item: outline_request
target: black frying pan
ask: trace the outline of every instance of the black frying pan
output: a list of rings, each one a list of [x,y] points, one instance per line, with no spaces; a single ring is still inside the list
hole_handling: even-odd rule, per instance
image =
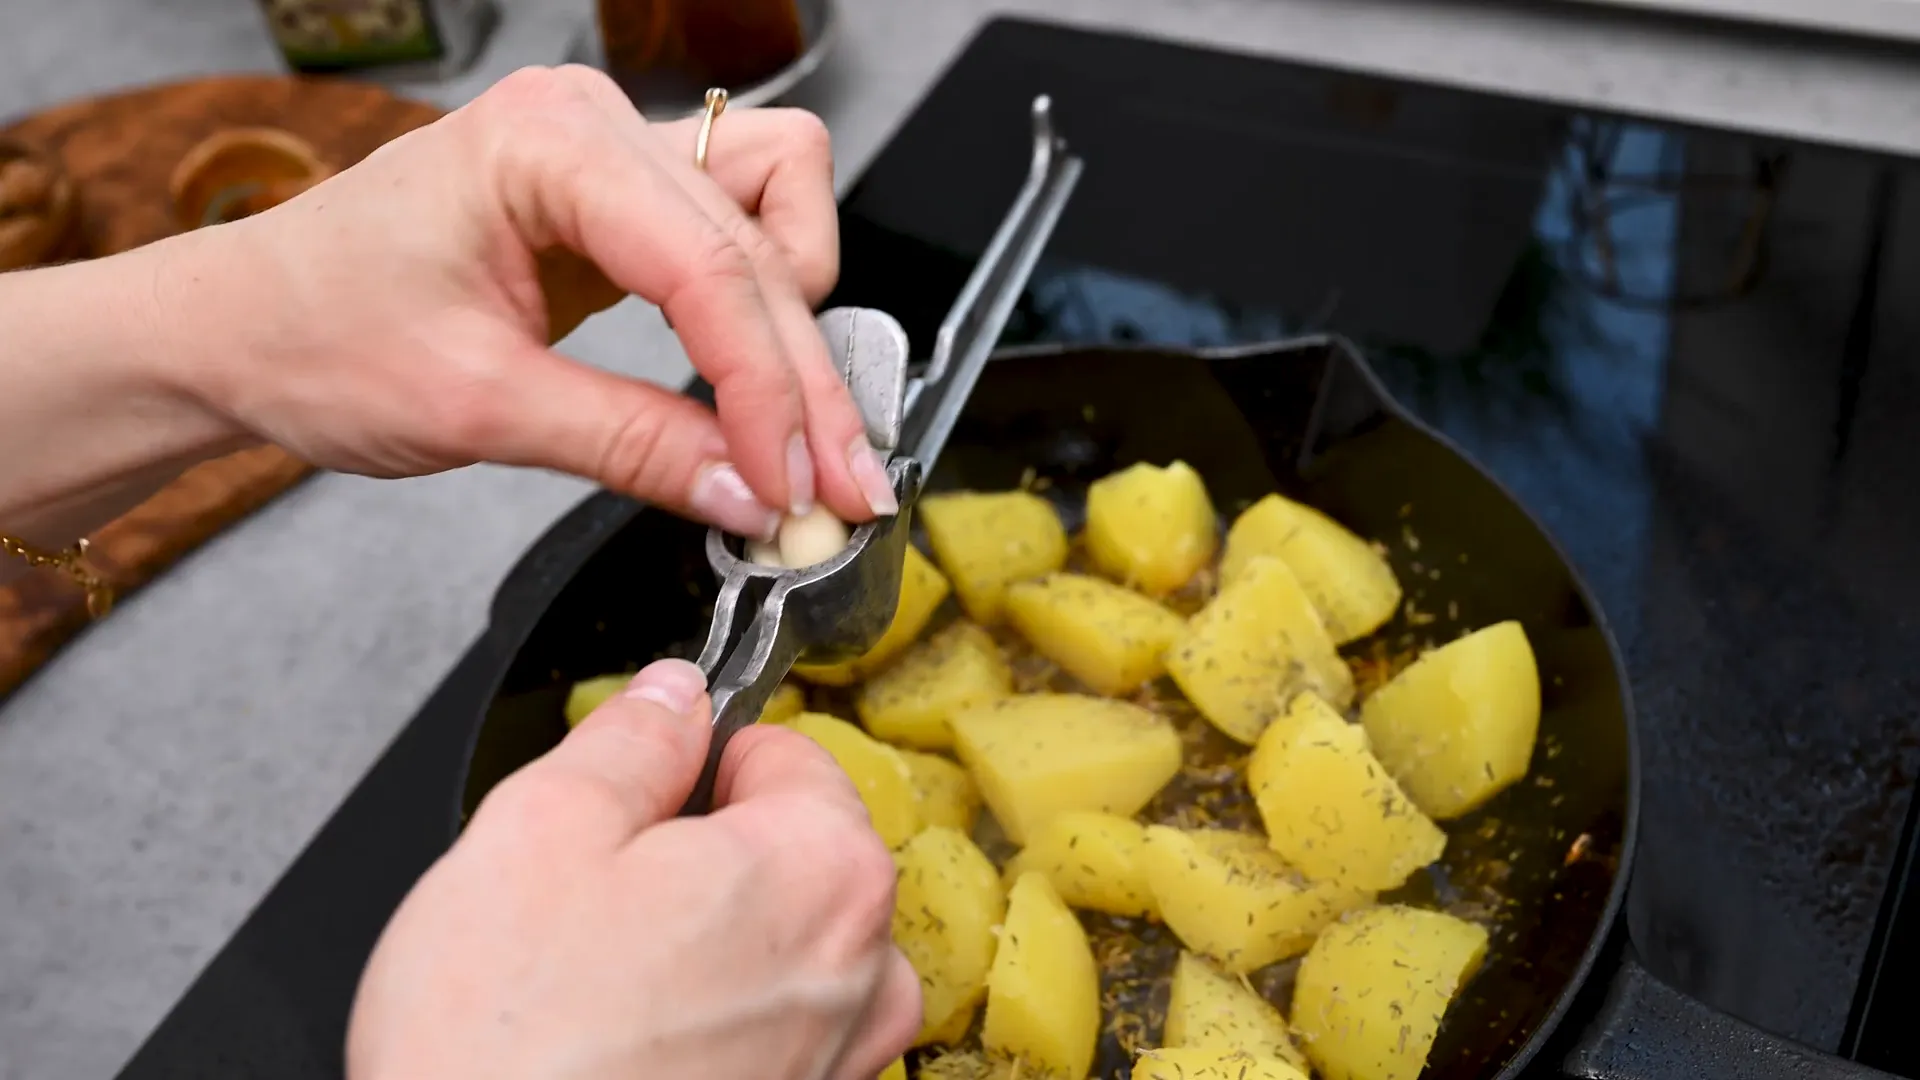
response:
[[[1031,469],[1046,478],[1073,527],[1088,483],[1131,462],[1185,460],[1203,475],[1217,506],[1227,513],[1275,489],[1316,506],[1368,536],[1389,542],[1396,571],[1428,623],[1401,614],[1380,633],[1395,647],[1511,618],[1523,622],[1539,662],[1544,697],[1540,744],[1529,778],[1452,828],[1444,864],[1406,890],[1409,899],[1493,910],[1494,949],[1448,1015],[1426,1074],[1431,1077],[1511,1077],[1557,1073],[1585,1077],[1868,1077],[1884,1075],[1766,1034],[1677,992],[1640,967],[1618,914],[1631,861],[1638,800],[1632,715],[1619,654],[1589,593],[1546,534],[1494,480],[1391,400],[1355,352],[1338,340],[1314,340],[1198,356],[1149,351],[1023,350],[990,363],[927,488],[1010,489]],[[585,501],[538,542],[499,594],[494,626],[513,653],[472,747],[461,817],[500,779],[552,747],[565,733],[561,705],[571,681],[699,649],[714,589],[699,527],[604,492]],[[1176,947],[1164,932],[1134,927],[1147,961]],[[1102,1046],[1101,1075],[1124,1077],[1125,1052],[1110,1036]],[[1570,1008],[1589,1021],[1560,1028]]]

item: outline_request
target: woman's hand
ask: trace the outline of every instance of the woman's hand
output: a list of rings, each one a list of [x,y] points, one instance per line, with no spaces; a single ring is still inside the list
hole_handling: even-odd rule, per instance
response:
[[[714,124],[707,174],[693,166],[697,120],[650,126],[604,74],[574,66],[519,71],[443,120],[391,142],[357,165],[271,212],[192,236],[162,293],[192,325],[179,336],[205,343],[180,373],[222,415],[321,464],[358,473],[411,476],[484,460],[561,469],[748,534],[766,533],[776,510],[804,512],[818,494],[842,518],[859,521],[892,506],[887,479],[811,316],[838,274],[837,221],[828,135],[813,115],[793,110],[734,110]],[[627,292],[660,305],[685,344],[694,367],[716,387],[719,415],[658,387],[594,369],[550,352],[548,344]],[[239,311],[247,316],[224,348],[217,337]]]
[[[784,728],[756,725],[731,741],[719,776],[715,812],[703,818],[674,818],[701,770],[708,744],[710,707],[698,669],[680,660],[654,663],[547,755],[506,780],[484,800],[461,838],[413,890],[377,945],[354,1006],[347,1052],[351,1080],[611,1080],[672,1077],[676,1080],[870,1080],[905,1049],[921,1023],[918,979],[890,940],[894,866],[843,771],[814,743]]]
[[[112,259],[0,278],[0,320],[17,330],[16,350],[0,363],[21,391],[0,406],[0,527],[39,520],[84,530],[87,493],[116,486],[115,513],[154,479],[251,439],[271,440],[326,468],[380,476],[418,475],[484,461],[564,470],[749,536],[770,534],[781,512],[804,512],[818,500],[849,522],[894,510],[891,488],[811,315],[838,275],[837,223],[829,143],[821,122],[803,111],[738,109],[714,124],[707,173],[692,163],[697,121],[649,125],[605,76],[588,68],[523,69],[440,121],[406,135],[287,203],[241,222],[194,231]],[[717,397],[718,415],[664,388],[589,367],[548,348],[587,315],[631,292],[661,306]],[[48,524],[50,543],[73,539]]]

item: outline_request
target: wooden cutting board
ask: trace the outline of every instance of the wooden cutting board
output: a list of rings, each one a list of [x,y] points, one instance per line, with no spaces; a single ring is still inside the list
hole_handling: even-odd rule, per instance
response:
[[[440,109],[396,98],[380,88],[347,82],[268,76],[236,76],[193,80],[61,105],[0,129],[0,136],[54,152],[79,187],[79,219],[73,253],[92,258],[150,243],[175,231],[167,184],[176,164],[191,147],[224,128],[274,126],[307,140],[328,164],[343,170],[389,140],[440,117]],[[202,543],[294,485],[312,469],[273,447],[242,452],[195,468],[93,537],[90,561],[122,595],[141,586]],[[63,578],[42,570],[0,588],[0,699],[7,695],[88,625],[83,593]]]

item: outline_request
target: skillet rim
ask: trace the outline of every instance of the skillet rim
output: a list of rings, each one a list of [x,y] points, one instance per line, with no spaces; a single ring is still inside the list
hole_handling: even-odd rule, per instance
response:
[[[1357,345],[1341,334],[1319,333],[1222,346],[1178,348],[1141,343],[1020,345],[995,350],[988,363],[1069,356],[1076,353],[1166,357],[1214,362],[1317,349],[1328,373],[1344,363],[1381,410],[1454,455],[1494,488],[1532,525],[1564,568],[1609,650],[1626,730],[1627,784],[1622,834],[1611,883],[1581,956],[1557,992],[1555,1000],[1525,1040],[1492,1075],[1499,1080],[1517,1077],[1557,1034],[1573,1004],[1586,988],[1620,921],[1637,850],[1642,787],[1640,743],[1632,686],[1621,649],[1605,612],[1579,568],[1554,535],[1502,480],[1450,437],[1420,418],[1387,388]],[[603,546],[645,510],[665,510],[604,488],[586,495],[530,545],[495,591],[485,637],[493,643],[499,660],[468,738],[451,809],[451,836],[457,838],[464,826],[463,808],[475,750],[490,710],[528,639],[561,593]],[[711,405],[712,386],[696,375],[680,392]],[[1327,403],[1323,392],[1308,415],[1307,426],[1313,429]]]

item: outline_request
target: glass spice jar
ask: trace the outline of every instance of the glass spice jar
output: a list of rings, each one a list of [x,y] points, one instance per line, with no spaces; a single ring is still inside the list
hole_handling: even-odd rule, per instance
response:
[[[796,0],[596,0],[604,68],[636,102],[698,101],[705,88],[717,86],[738,90],[770,78],[799,59],[807,45]]]

